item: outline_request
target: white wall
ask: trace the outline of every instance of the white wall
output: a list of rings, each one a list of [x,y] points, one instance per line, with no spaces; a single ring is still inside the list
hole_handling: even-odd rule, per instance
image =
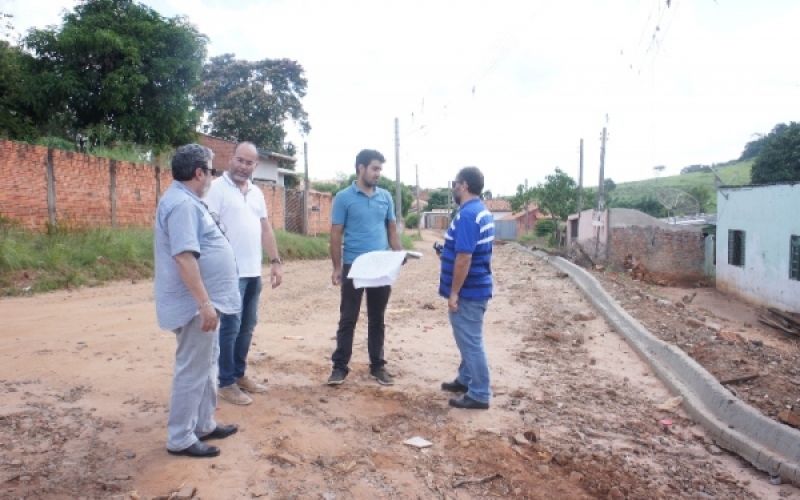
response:
[[[270,158],[259,157],[259,162],[254,171],[253,175],[253,179],[269,181],[282,185],[279,181],[278,172],[278,163],[276,159]]]
[[[794,312],[800,312],[800,281],[790,280],[790,239],[792,235],[800,235],[800,184],[783,184],[767,186],[746,186],[734,188],[721,188],[717,194],[717,260],[716,285],[719,290],[736,294],[759,305],[776,307]],[[745,250],[743,267],[728,265],[728,230],[745,230]]]

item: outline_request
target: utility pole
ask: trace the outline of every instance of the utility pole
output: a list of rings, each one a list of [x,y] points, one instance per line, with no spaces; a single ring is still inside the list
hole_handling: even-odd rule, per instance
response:
[[[303,234],[308,237],[309,233],[309,194],[310,184],[308,164],[308,153],[307,142],[304,141],[303,145],[304,167],[304,180],[303,211],[302,210],[303,218]]]
[[[608,128],[604,127],[602,133],[601,151],[600,162],[599,180],[598,193],[598,210],[603,210],[605,201],[604,178],[604,170],[605,154],[607,135],[607,129]]]
[[[398,233],[402,233],[404,225],[402,218],[402,194],[400,182],[400,176],[399,129],[399,118],[395,118],[395,147],[396,169],[396,201],[395,205],[396,217],[396,222]]]
[[[597,205],[598,221],[596,237],[595,259],[598,259],[599,255],[599,247],[601,228],[599,223],[604,209],[604,169],[605,153],[607,134],[607,127],[604,126],[602,133],[601,151],[599,176],[598,197],[598,207]],[[607,226],[605,231],[608,231]],[[608,219],[606,218],[606,223]]]
[[[583,160],[583,139],[580,139],[580,146],[579,169],[578,197],[577,206],[578,217],[580,220],[580,214],[582,210],[583,206],[583,173],[584,169]]]
[[[525,182],[525,189],[523,199],[525,203],[525,221],[526,233],[530,231],[529,208],[528,191],[528,180],[526,177]]]
[[[418,232],[418,236],[421,236],[421,231],[422,215],[420,204],[420,191],[418,169],[418,165],[415,164],[416,184],[417,211],[418,217],[417,226]]]

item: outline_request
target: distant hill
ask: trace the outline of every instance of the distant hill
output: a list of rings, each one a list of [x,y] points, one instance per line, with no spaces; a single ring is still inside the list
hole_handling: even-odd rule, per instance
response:
[[[711,198],[707,211],[713,214],[716,210],[716,187],[713,172],[694,172],[685,174],[656,178],[640,181],[618,183],[615,188],[610,194],[615,203],[619,201],[633,202],[654,196],[659,189],[666,187],[685,189],[697,186],[705,187],[711,192]],[[714,167],[726,185],[742,185],[750,183],[750,172],[754,159],[740,162],[733,162],[727,165]]]

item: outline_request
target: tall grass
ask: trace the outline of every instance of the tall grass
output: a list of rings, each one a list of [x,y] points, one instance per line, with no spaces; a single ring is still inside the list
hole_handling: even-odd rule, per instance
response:
[[[324,259],[329,256],[329,242],[327,234],[323,234],[316,237],[309,237],[276,229],[275,234],[279,250],[282,258],[286,260],[301,260]],[[265,254],[264,259],[268,258]]]
[[[40,292],[87,285],[93,286],[110,280],[129,278],[143,278],[153,276],[153,241],[152,230],[141,228],[114,229],[110,228],[66,228],[62,226],[51,227],[47,232],[37,232],[27,231],[6,220],[0,220],[0,290],[7,295],[14,295],[25,292]]]

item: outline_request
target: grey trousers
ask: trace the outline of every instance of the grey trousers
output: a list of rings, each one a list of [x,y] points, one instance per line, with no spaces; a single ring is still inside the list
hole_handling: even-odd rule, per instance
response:
[[[213,417],[217,402],[217,362],[219,354],[218,331],[200,332],[201,321],[198,313],[189,323],[175,330],[177,345],[171,397],[167,426],[168,433],[167,450],[180,451],[194,444],[198,438],[211,432],[217,427]]]

